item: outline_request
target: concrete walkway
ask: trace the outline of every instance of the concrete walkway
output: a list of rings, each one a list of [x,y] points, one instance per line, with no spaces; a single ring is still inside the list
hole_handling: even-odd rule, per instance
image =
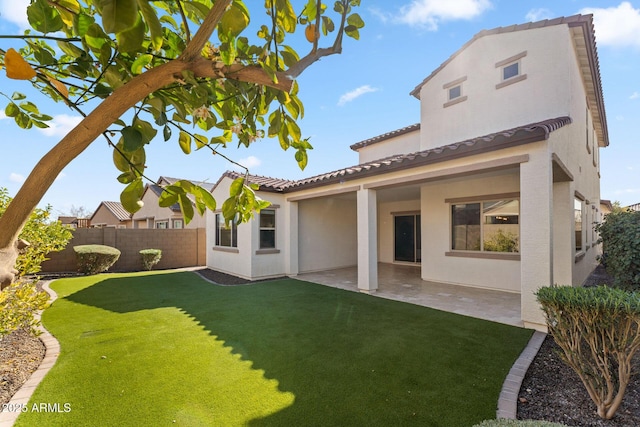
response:
[[[379,289],[371,295],[429,307],[449,312],[511,325],[522,327],[520,304],[520,294],[516,293],[425,281],[420,278],[420,266],[379,263],[378,267]],[[302,280],[353,291],[357,291],[357,266],[339,269],[299,274],[296,278]]]

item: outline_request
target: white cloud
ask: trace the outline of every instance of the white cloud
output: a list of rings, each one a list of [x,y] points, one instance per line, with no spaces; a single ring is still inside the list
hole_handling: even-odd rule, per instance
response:
[[[456,20],[469,20],[479,15],[493,6],[489,0],[414,0],[408,5],[400,7],[400,14],[397,19],[400,23],[404,23],[413,26],[423,26],[432,31],[436,31],[440,22]]]
[[[0,2],[0,17],[17,25],[22,30],[26,29],[30,27],[28,21],[26,11],[27,6],[30,4],[30,0],[16,0],[6,1],[7,0]]]
[[[543,8],[538,8],[536,9],[532,9],[526,14],[525,19],[532,22],[553,18],[553,14],[549,9]]]
[[[636,91],[637,92],[635,92],[628,98],[633,100],[634,99],[640,98],[640,93]]]
[[[386,12],[383,11],[377,8],[369,8],[369,12],[374,16],[378,18],[381,22],[386,24],[392,17],[390,13]]]
[[[23,175],[16,173],[12,172],[11,174],[10,172],[9,179],[10,181],[16,183],[22,183],[25,181],[25,177]]]
[[[379,90],[368,85],[364,85],[342,95],[339,100],[337,104],[338,106],[342,106],[349,102],[350,102],[363,95],[369,93],[378,91]]]
[[[6,119],[8,118],[5,113],[4,110],[0,110],[0,120]]]
[[[593,14],[596,34],[596,40],[599,45],[606,45],[623,47],[628,46],[634,46],[640,48],[640,9],[634,9],[631,3],[625,1],[616,7],[602,8],[585,8],[580,11],[581,14]]]
[[[257,167],[261,165],[262,161],[258,158],[254,156],[248,156],[248,157],[238,160],[238,163],[249,169]]]
[[[49,126],[48,128],[38,129],[41,132],[46,136],[51,137],[57,137],[61,138],[70,132],[83,118],[79,116],[72,116],[64,114],[54,116],[52,121],[46,122]]]
[[[54,181],[57,181],[67,176],[66,175],[64,172],[61,172],[55,179]]]

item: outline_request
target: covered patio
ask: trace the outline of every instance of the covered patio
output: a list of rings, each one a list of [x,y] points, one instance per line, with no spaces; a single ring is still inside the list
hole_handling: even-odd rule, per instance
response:
[[[425,281],[420,278],[420,266],[378,263],[378,289],[371,295],[405,302],[463,315],[521,327],[523,323],[521,319],[521,295],[516,293]],[[357,291],[358,276],[357,267],[351,267],[299,274],[298,279],[352,291]]]

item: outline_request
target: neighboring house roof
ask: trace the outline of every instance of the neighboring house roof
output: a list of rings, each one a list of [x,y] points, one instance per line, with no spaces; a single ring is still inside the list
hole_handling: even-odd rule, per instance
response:
[[[412,125],[408,126],[374,137],[361,141],[350,146],[351,150],[357,151],[362,148],[378,143],[382,142],[389,139],[408,133],[419,130],[420,128],[420,122]]]
[[[215,185],[216,184],[208,182],[202,181],[198,181],[186,180],[191,182],[196,185],[200,186],[204,188],[208,191],[211,191]],[[169,185],[175,184],[175,182],[185,179],[179,178],[175,178],[163,176],[159,176],[161,177],[157,180],[159,185],[162,181],[166,181]]]
[[[99,210],[101,206],[104,206],[108,211],[112,213],[117,220],[122,221],[126,221],[131,219],[132,214],[125,210],[120,202],[106,201],[102,201],[90,219],[93,220],[94,217]]]
[[[453,54],[409,93],[419,99],[421,88],[464,50],[477,40],[483,37],[493,35],[560,25],[566,25],[572,29],[573,39],[576,47],[577,57],[581,71],[590,109],[597,112],[597,116],[594,122],[599,141],[605,146],[609,145],[607,124],[597,51],[596,49],[595,32],[593,22],[593,15],[575,15],[567,17],[561,17],[549,20],[545,20],[506,27],[500,27],[488,30],[483,30],[476,34],[457,51]]]
[[[400,154],[373,161],[360,164],[304,179],[294,181],[249,175],[249,181],[260,185],[262,191],[286,193],[348,180],[377,175],[393,171],[407,169],[497,150],[548,139],[551,132],[571,123],[570,117],[563,116],[538,122],[443,146],[407,154]],[[218,182],[225,177],[233,179],[244,175],[236,172],[226,171]]]
[[[221,181],[226,177],[234,180],[241,177],[247,177],[249,183],[258,184],[260,187],[260,191],[279,192],[283,192],[284,189],[295,182],[290,180],[268,177],[250,174],[246,175],[246,174],[234,171],[226,171],[214,185],[212,191],[216,188]]]
[[[636,203],[638,204],[628,205],[626,209],[634,211],[640,211],[640,203]]]
[[[613,209],[613,205],[611,201],[606,199],[601,199],[600,201],[600,205],[605,207],[610,211],[614,210]]]

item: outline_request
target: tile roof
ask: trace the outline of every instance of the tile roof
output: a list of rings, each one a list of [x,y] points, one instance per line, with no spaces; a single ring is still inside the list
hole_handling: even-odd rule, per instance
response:
[[[563,116],[538,122],[443,146],[412,153],[395,155],[303,179],[294,181],[253,175],[249,175],[249,181],[260,185],[260,191],[287,193],[334,183],[411,168],[478,154],[529,143],[548,139],[550,133],[572,122],[568,116]],[[221,177],[217,184],[226,177],[234,179],[244,175],[237,172],[227,171]]]
[[[495,28],[488,30],[483,30],[477,33],[459,49],[454,53],[410,92],[411,95],[420,98],[420,89],[458,55],[478,39],[486,36],[560,25],[566,25],[570,28],[578,30],[578,33],[573,33],[576,44],[577,57],[580,62],[581,70],[592,110],[597,109],[598,113],[599,124],[596,124],[599,139],[605,147],[609,145],[607,124],[598,57],[597,53],[593,20],[593,15],[578,15],[566,17],[560,17],[553,19]],[[581,34],[581,43],[576,42],[576,34]]]
[[[127,211],[120,202],[104,201],[104,205],[115,215],[118,220],[123,221],[131,219],[132,214]]]
[[[106,207],[119,221],[125,221],[131,219],[132,214],[125,210],[120,202],[108,201],[103,201],[100,203]]]
[[[378,143],[391,138],[415,131],[420,129],[420,122],[412,125],[408,126],[374,137],[361,141],[350,146],[352,150],[356,151],[363,147]]]
[[[283,192],[283,190],[295,182],[295,181],[250,174],[248,176],[249,183],[259,184],[260,188],[260,191],[277,192]],[[226,177],[233,179],[245,176],[246,174],[235,171],[225,171],[223,174],[213,187],[214,188]]]

